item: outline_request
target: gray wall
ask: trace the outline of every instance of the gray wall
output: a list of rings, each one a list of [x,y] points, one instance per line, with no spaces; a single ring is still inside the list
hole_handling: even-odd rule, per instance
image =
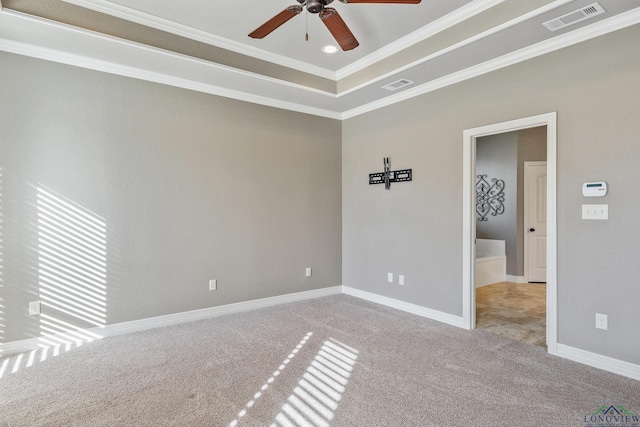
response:
[[[4,343],[36,336],[44,331],[43,317],[28,317],[28,301],[49,301],[42,311],[59,326],[61,320],[77,326],[121,322],[241,301],[327,287],[341,285],[341,122],[288,112],[141,81],[18,56],[0,53],[0,94],[0,176],[0,225],[0,339]],[[208,292],[208,279],[218,279],[218,291]],[[313,277],[304,278],[305,267],[313,267]]]
[[[640,289],[634,267],[640,253],[640,222],[636,220],[640,205],[640,191],[635,183],[640,182],[640,147],[637,136],[640,132],[640,56],[638,52],[640,24],[623,30],[363,115],[343,122],[343,284],[455,315],[462,315],[462,136],[465,129],[554,111],[558,111],[558,338],[560,343],[634,363],[640,363],[640,344],[633,333],[640,322]],[[609,204],[609,221],[581,221],[581,204],[594,202],[581,197],[581,183],[590,180],[606,180],[610,188],[609,194],[597,202]],[[391,157],[393,168],[414,168],[414,181],[394,185],[390,191],[367,185],[367,173],[379,171],[383,156]],[[595,312],[609,314],[609,331],[594,329]],[[406,286],[386,283],[387,271],[406,274]]]
[[[53,290],[92,294],[94,316],[111,323],[340,284],[341,232],[343,284],[461,316],[462,286],[462,130],[552,111],[558,111],[558,314],[560,343],[640,364],[640,345],[634,338],[635,327],[640,323],[640,291],[634,266],[640,251],[640,221],[639,163],[640,57],[637,53],[639,25],[339,123],[335,121],[261,107],[202,94],[1,53],[0,106],[0,232],[0,327],[3,343],[40,334],[41,323],[27,316],[27,301],[43,297],[44,286],[55,277],[90,276],[96,287]],[[592,180],[606,180],[611,192],[598,202],[610,204],[610,221],[581,221],[580,204],[593,202],[580,196],[581,183]],[[393,169],[414,168],[414,182],[393,184],[391,191],[367,184],[367,173],[380,171],[382,157],[390,155]],[[50,222],[71,224],[70,249],[47,242]],[[594,312],[609,314],[609,331],[594,329]],[[387,271],[406,275],[406,286],[386,284]],[[48,258],[69,259],[60,272],[47,270]],[[90,260],[78,260],[73,245],[92,247]],[[79,322],[77,318],[43,307],[46,315]],[[206,280],[218,278],[220,291],[207,292]],[[314,278],[302,278],[305,266],[314,267]]]
[[[518,162],[518,132],[509,132],[480,138],[476,141],[476,175],[488,175],[485,179],[492,186],[492,179],[500,179],[504,181],[504,213],[494,216],[490,213],[485,216],[486,221],[476,221],[476,237],[484,239],[505,240],[507,260],[506,273],[512,275],[517,275],[517,202],[518,194],[517,190]]]

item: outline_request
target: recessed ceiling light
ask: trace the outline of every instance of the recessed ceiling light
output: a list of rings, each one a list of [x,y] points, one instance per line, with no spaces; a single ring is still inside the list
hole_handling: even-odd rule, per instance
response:
[[[321,50],[325,53],[334,53],[338,50],[336,46],[330,45],[326,45],[321,48]]]

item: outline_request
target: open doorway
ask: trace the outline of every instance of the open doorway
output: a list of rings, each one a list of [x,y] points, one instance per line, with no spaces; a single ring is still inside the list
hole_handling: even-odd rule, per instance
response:
[[[476,141],[476,161],[475,166],[476,188],[476,236],[475,280],[476,296],[476,328],[525,343],[546,347],[546,187],[547,166],[546,126],[541,126],[479,137]]]
[[[546,293],[545,297],[546,307],[546,341],[548,352],[556,355],[557,347],[557,316],[556,261],[556,113],[550,113],[466,130],[463,134],[463,325],[469,329],[474,329],[476,325],[476,290],[475,283],[476,269],[475,265],[476,251],[475,239],[476,230],[476,152],[478,139],[487,136],[546,126],[547,152],[546,205],[547,235],[545,248],[546,270]],[[517,274],[514,281],[518,281]]]

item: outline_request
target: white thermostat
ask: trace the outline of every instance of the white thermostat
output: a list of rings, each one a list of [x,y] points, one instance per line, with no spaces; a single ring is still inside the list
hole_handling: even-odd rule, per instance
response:
[[[607,191],[607,186],[606,182],[585,182],[582,187],[582,193],[584,197],[601,197],[606,195]]]

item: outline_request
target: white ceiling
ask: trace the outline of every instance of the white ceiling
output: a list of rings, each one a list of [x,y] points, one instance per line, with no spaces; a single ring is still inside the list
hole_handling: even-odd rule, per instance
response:
[[[260,54],[294,59],[334,72],[418,30],[440,18],[472,3],[496,4],[496,0],[477,2],[466,0],[423,0],[421,4],[413,5],[363,4],[345,4],[335,0],[328,6],[335,8],[360,42],[360,46],[352,51],[328,55],[321,52],[321,47],[328,44],[337,45],[317,14],[304,12],[292,19],[263,39],[250,39],[247,34],[289,6],[300,4],[295,0],[220,0],[212,1],[192,0],[172,1],[160,0],[118,0],[108,2],[123,7],[118,9],[127,13],[133,10],[152,19],[160,18],[231,42],[245,45],[247,49],[261,50]],[[68,0],[74,3],[91,8],[97,3],[93,0]],[[309,41],[305,41],[305,33],[308,29]]]
[[[606,12],[556,32],[548,31],[541,23],[593,4],[594,0],[424,0],[417,5],[344,4],[337,0],[333,4],[361,44],[355,50],[328,55],[319,50],[325,44],[336,44],[317,16],[303,12],[263,39],[251,39],[247,34],[290,5],[297,4],[297,0],[182,0],[178,2],[165,0],[1,0],[0,23],[0,50],[22,54],[301,112],[339,119],[344,119],[601,35],[640,23],[640,0],[598,0]],[[393,93],[380,87],[399,79],[410,79],[413,84]],[[309,42],[303,38],[308,24]]]

